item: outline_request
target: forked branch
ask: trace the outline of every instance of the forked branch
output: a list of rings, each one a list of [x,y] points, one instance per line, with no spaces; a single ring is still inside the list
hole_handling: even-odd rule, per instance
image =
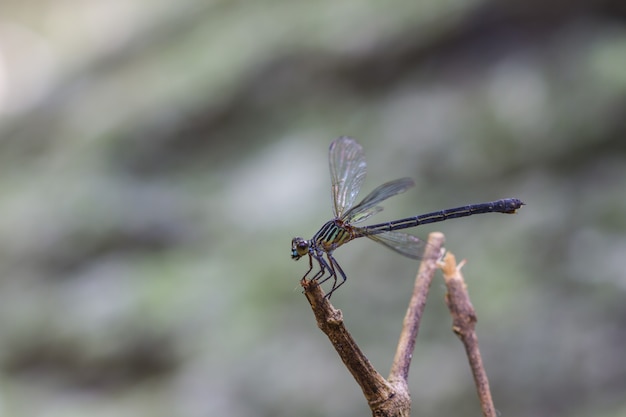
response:
[[[320,286],[314,281],[301,280],[301,284],[314,313],[319,328],[326,334],[346,366],[362,389],[374,416],[409,416],[411,403],[407,380],[410,364],[421,319],[427,297],[444,239],[442,233],[430,233],[429,244],[415,282],[413,294],[409,303],[395,357],[388,380],[377,372],[362,352],[344,325],[341,311],[334,308],[326,298]]]
[[[316,281],[301,280],[301,284],[315,315],[318,326],[328,337],[346,366],[362,389],[374,416],[409,416],[411,404],[407,381],[416,339],[429,290],[435,270],[439,267],[443,270],[447,291],[445,300],[453,318],[453,330],[464,344],[476,385],[484,417],[496,417],[496,413],[479,349],[475,331],[476,317],[463,277],[460,271],[463,264],[457,265],[453,254],[447,253],[442,262],[438,262],[444,240],[443,234],[436,232],[429,234],[428,246],[415,281],[413,293],[404,319],[403,326],[395,356],[388,379],[382,378],[362,352],[344,325],[341,311],[333,307]]]

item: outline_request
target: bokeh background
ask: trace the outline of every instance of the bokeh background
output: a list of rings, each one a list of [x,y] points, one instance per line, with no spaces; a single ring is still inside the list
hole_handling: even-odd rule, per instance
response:
[[[364,193],[391,179],[408,176],[417,180],[415,189],[388,202],[378,221],[506,197],[518,197],[528,204],[516,215],[483,215],[415,229],[424,238],[434,229],[446,233],[448,250],[469,261],[464,271],[479,318],[478,333],[497,408],[505,416],[626,416],[626,4],[622,0],[528,1],[341,1],[296,2],[4,0],[0,8],[0,416],[187,417],[216,416],[360,416],[370,414],[361,392],[316,324],[297,283],[308,265],[289,259],[292,236],[311,237],[331,215],[327,151],[330,140],[341,135],[356,136],[365,149],[369,168]],[[333,298],[358,342],[380,372],[387,375],[418,264],[371,242],[355,241],[335,253],[350,278]],[[453,334],[443,298],[445,292],[440,275],[433,285],[416,348],[410,381],[414,416],[481,415],[463,349]]]

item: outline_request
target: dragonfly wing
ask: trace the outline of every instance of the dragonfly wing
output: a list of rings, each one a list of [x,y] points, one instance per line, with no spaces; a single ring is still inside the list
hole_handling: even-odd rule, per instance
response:
[[[363,234],[375,242],[383,244],[394,251],[404,256],[414,259],[422,259],[424,252],[428,246],[428,243],[412,235],[401,232],[391,231],[387,231],[374,234],[365,232]]]
[[[349,210],[352,206],[364,181],[366,174],[366,164],[365,155],[362,147],[353,139],[347,136],[343,136],[334,140],[331,144],[329,150],[329,161],[332,189],[333,207],[335,218],[341,218],[345,210]]]
[[[378,187],[369,194],[358,204],[345,213],[341,220],[354,224],[362,221],[374,214],[382,210],[382,208],[378,208],[375,212],[371,213],[371,209],[381,202],[393,196],[404,192],[408,189],[414,186],[413,180],[409,178],[403,178],[388,182]]]
[[[348,218],[348,214],[344,215],[344,222],[348,222],[353,224],[361,222],[378,213],[382,211],[384,207],[378,206],[373,206],[375,207],[370,207],[366,209],[360,209],[356,214],[355,212],[353,216],[349,216],[349,220],[345,220],[345,218]]]

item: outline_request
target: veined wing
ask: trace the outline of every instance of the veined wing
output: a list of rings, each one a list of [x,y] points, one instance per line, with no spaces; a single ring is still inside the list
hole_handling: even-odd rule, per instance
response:
[[[404,256],[415,259],[422,259],[424,252],[428,245],[428,243],[412,235],[403,232],[391,231],[372,233],[363,228],[357,228],[358,233],[386,246],[396,252]]]
[[[404,192],[408,189],[414,186],[413,180],[409,178],[403,178],[388,182],[378,187],[369,194],[358,204],[346,212],[342,218],[346,222],[354,224],[362,221],[382,210],[382,207],[377,206],[377,204],[393,196]]]
[[[333,211],[336,218],[341,218],[345,210],[349,210],[352,206],[358,194],[366,175],[366,162],[363,148],[353,139],[345,135],[334,140],[331,144],[329,150],[329,161],[332,189]]]

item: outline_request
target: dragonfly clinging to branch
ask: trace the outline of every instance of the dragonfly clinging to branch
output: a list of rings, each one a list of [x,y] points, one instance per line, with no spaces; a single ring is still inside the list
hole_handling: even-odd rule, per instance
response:
[[[493,212],[504,213],[515,213],[524,203],[516,197],[438,211],[398,220],[360,227],[354,225],[363,221],[383,210],[378,204],[392,196],[399,194],[414,186],[414,182],[409,177],[388,182],[378,187],[357,204],[353,205],[366,176],[366,163],[363,148],[352,138],[344,136],[338,138],[331,143],[329,151],[329,159],[334,218],[323,225],[317,233],[309,240],[298,237],[292,239],[292,257],[295,261],[308,254],[309,260],[309,268],[302,279],[306,279],[314,267],[313,259],[319,264],[319,270],[309,279],[317,280],[320,284],[332,278],[334,283],[326,297],[330,297],[346,280],[346,274],[333,256],[334,250],[352,240],[364,236],[389,248],[409,258],[422,259],[427,243],[412,235],[396,231],[425,224],[443,221],[448,219]],[[341,281],[337,283],[338,273]]]

